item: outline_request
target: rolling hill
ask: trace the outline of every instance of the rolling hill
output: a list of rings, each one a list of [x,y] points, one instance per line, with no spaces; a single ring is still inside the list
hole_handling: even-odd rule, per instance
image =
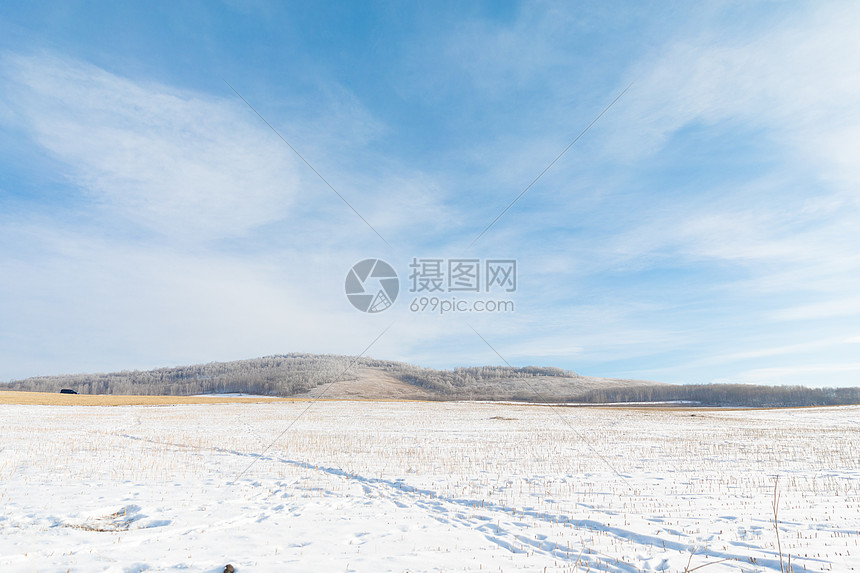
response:
[[[655,382],[588,377],[566,370],[544,367],[517,368],[493,366],[435,370],[400,362],[333,355],[317,355],[296,353],[229,362],[223,362],[140,371],[36,377],[9,383],[6,389],[45,392],[57,392],[66,387],[83,394],[162,395],[190,395],[220,393],[244,393],[274,396],[368,399],[478,400],[572,401],[596,390],[616,390],[641,386],[654,386]]]

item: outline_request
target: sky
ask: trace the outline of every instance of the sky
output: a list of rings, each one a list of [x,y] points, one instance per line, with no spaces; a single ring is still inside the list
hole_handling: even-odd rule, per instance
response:
[[[687,383],[737,383],[860,386],[860,5],[852,2],[192,2],[101,3],[0,2],[0,382],[38,375],[142,369],[300,352],[366,355],[440,368],[490,364],[557,366],[588,375]],[[411,261],[516,260],[516,291],[472,293],[410,291]],[[388,261],[400,278],[399,296],[385,312],[367,313],[353,308],[343,289],[351,265],[368,258]],[[516,310],[503,312],[414,311],[421,298],[512,300]]]

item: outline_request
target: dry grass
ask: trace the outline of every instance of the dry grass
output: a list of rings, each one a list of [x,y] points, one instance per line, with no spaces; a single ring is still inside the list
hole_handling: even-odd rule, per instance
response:
[[[299,402],[321,401],[326,402],[378,402],[383,403],[416,402],[438,403],[434,401],[402,398],[386,398],[382,399],[366,398],[325,397],[321,399],[310,397],[305,394],[290,398],[262,396],[180,396],[158,395],[100,395],[13,391],[0,391],[0,404],[19,405],[84,406],[144,406],[202,404]]]
[[[314,391],[290,398],[285,398],[262,396],[178,396],[156,395],[100,395],[13,391],[0,391],[0,404],[19,405],[82,406],[145,406],[193,404],[261,403],[276,402],[304,402],[317,400],[318,388]],[[770,407],[748,408],[730,408],[683,406],[645,405],[557,404],[548,404],[522,402],[521,406],[564,408],[565,413],[568,408],[585,409],[616,410],[647,412],[664,412],[698,414],[720,412],[792,409],[823,408],[828,406],[818,406],[783,408]],[[359,392],[342,392],[332,391],[327,393],[321,400],[326,402],[355,401],[368,401],[385,403],[408,402],[416,402],[441,403],[434,400],[428,400],[418,395],[412,396],[400,395],[383,398],[363,395]],[[331,388],[335,389],[339,384],[334,384]]]
[[[355,373],[357,377],[353,380],[343,380],[328,384],[323,384],[297,396],[303,398],[315,398],[323,393],[326,399],[363,400],[431,400],[437,397],[436,393],[402,381],[390,374],[373,368],[360,368]]]
[[[67,406],[115,406],[148,405],[205,404],[247,403],[296,401],[292,399],[257,396],[226,396],[222,397],[210,396],[177,396],[107,395],[68,394],[54,393],[9,391],[0,391],[0,404]]]
[[[405,536],[416,511],[448,527],[450,546],[416,537],[413,552],[457,551],[459,525],[484,532],[496,551],[507,551],[519,566],[534,558],[557,560],[564,570],[617,571],[619,559],[652,571],[698,571],[779,570],[778,553],[791,554],[794,568],[845,570],[858,541],[858,482],[860,435],[852,421],[858,409],[787,411],[712,411],[691,418],[687,410],[564,409],[563,416],[594,445],[589,449],[564,421],[540,408],[523,405],[325,401],[315,405],[284,435],[282,430],[305,410],[308,402],[227,406],[233,397],[205,407],[81,409],[75,412],[46,408],[35,416],[27,408],[5,407],[0,414],[0,509],[34,532],[44,531],[43,515],[54,516],[63,527],[89,532],[135,534],[142,514],[166,519],[175,529],[233,479],[277,437],[271,448],[230,492],[262,517],[308,507],[329,508],[332,513],[368,519],[361,507],[402,507],[409,513],[387,514],[385,528],[402,527]],[[141,512],[127,512],[103,501],[81,502],[83,493],[45,505],[45,487],[69,488],[91,491],[89,484],[104,484],[108,491],[142,491]],[[784,499],[779,508],[779,540],[767,522],[775,478],[779,473]],[[45,398],[121,398],[44,394]],[[619,480],[597,453],[628,478]],[[180,529],[163,530],[163,541]],[[7,519],[3,536],[14,530]],[[176,400],[171,397],[123,397]]]

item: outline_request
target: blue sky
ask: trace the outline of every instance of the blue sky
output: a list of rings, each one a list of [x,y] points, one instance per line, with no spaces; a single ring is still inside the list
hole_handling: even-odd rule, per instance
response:
[[[855,3],[481,2],[303,3],[259,2],[3,3],[0,30],[0,381],[42,374],[140,369],[293,352],[357,354],[391,324],[368,354],[435,367],[500,363],[500,359],[469,327],[474,327],[511,365],[553,365],[592,375],[693,383],[726,382],[860,386],[860,51],[860,9]],[[386,312],[370,315],[353,310],[344,294],[344,278],[352,263],[371,256],[389,260],[404,278],[411,257],[515,258],[519,263],[515,313],[441,315],[409,312],[407,292]],[[628,85],[629,89],[475,245],[470,242]],[[228,82],[392,245],[388,247],[231,91]]]

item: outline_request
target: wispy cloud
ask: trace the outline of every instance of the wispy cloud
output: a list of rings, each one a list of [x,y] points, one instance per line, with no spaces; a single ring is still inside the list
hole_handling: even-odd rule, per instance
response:
[[[860,363],[854,362],[852,363],[830,363],[753,369],[741,372],[736,376],[719,381],[761,384],[781,384],[788,385],[797,384],[820,387],[847,385],[856,386],[860,377]]]
[[[18,126],[65,166],[66,176],[88,195],[94,205],[125,222],[168,236],[204,240],[241,235],[256,227],[283,218],[295,196],[300,176],[291,155],[273,143],[264,129],[251,123],[225,100],[183,91],[159,84],[135,82],[82,62],[49,55],[27,56],[6,54],[1,61],[7,101],[15,114]]]
[[[609,340],[612,333],[649,332],[660,345],[618,336],[618,345],[608,353],[619,357],[648,348],[655,355],[664,350],[676,358],[661,373],[693,372],[684,365],[691,359],[720,356],[733,365],[750,358],[775,359],[787,353],[778,349],[816,349],[818,330],[785,330],[784,321],[819,320],[854,314],[860,279],[860,205],[856,191],[860,174],[851,152],[860,147],[860,65],[852,55],[860,51],[857,7],[843,4],[818,4],[780,12],[756,13],[751,21],[678,28],[681,34],[653,44],[616,81],[635,83],[628,96],[571,157],[556,169],[507,224],[494,230],[493,243],[505,247],[517,245],[540,270],[546,312],[536,309],[557,336],[527,335],[520,346],[539,356],[546,348],[579,349],[577,360],[587,360],[609,346],[581,344],[587,338],[575,328],[575,310],[568,325],[552,326],[560,304],[586,309],[596,287],[612,293],[600,311],[615,320],[588,319],[589,338]],[[495,171],[503,181],[526,154],[507,141],[498,154],[506,159]],[[527,163],[536,163],[534,150],[544,148],[554,129],[545,129],[543,135],[527,132]],[[563,33],[550,25],[531,23],[528,33],[564,43]],[[485,89],[502,84],[505,76],[491,73],[494,66],[484,61],[479,73]],[[653,302],[662,287],[662,302],[647,313],[620,302]],[[570,120],[557,102],[543,101],[542,113]],[[544,237],[553,243],[549,253],[537,246]],[[500,30],[500,45],[518,30]],[[725,336],[754,329],[757,336]],[[843,348],[830,358],[843,361],[847,354]],[[655,284],[650,272],[663,275]],[[568,73],[569,85],[580,78]],[[559,227],[548,233],[547,224]]]
[[[0,214],[0,273],[8,279],[0,283],[2,357],[51,355],[50,363],[66,364],[60,371],[152,367],[162,364],[238,358],[290,351],[353,352],[378,333],[378,323],[352,310],[342,293],[346,269],[358,259],[387,250],[244,105],[230,94],[214,96],[114,74],[82,61],[46,54],[24,56],[6,53],[0,61],[0,76],[5,84],[3,123],[30,138],[37,150],[50,156],[68,181],[59,203],[33,204],[29,210]],[[367,217],[402,245],[412,245],[451,224],[440,188],[433,178],[363,148],[384,129],[353,96],[337,84],[327,88],[330,114],[315,121],[303,116],[287,126],[289,136],[301,135],[297,143]],[[5,370],[10,377],[56,372],[50,365],[18,360]],[[403,347],[388,348],[390,356],[403,356]]]
[[[156,367],[162,365],[225,360],[296,351],[323,351],[349,354],[359,351],[365,338],[372,339],[379,324],[352,310],[343,298],[343,262],[318,260],[300,253],[280,252],[275,258],[269,253],[182,252],[167,246],[110,241],[108,237],[86,236],[76,229],[50,229],[40,224],[6,224],[0,227],[0,239],[8,250],[21,256],[0,258],[0,272],[6,279],[0,282],[0,363],[4,364],[4,378],[49,373]],[[43,356],[41,365],[27,357]]]
[[[843,296],[838,298],[814,303],[790,307],[777,310],[772,315],[775,320],[782,321],[795,320],[822,319],[834,317],[853,316],[860,314],[860,298],[853,296]]]

